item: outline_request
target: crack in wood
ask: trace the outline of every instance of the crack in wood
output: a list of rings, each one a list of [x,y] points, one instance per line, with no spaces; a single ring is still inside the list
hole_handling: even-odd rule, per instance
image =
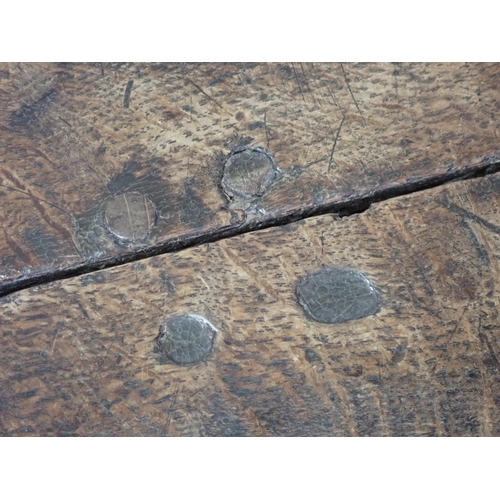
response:
[[[81,264],[45,273],[35,273],[0,285],[0,298],[25,289],[46,284],[57,281],[87,274],[100,270],[146,259],[158,255],[175,252],[188,248],[229,238],[271,227],[282,226],[305,219],[327,214],[337,214],[341,217],[349,216],[366,211],[372,204],[438,187],[448,183],[467,180],[482,177],[500,172],[500,163],[479,165],[464,172],[449,172],[425,179],[417,179],[409,180],[405,184],[384,189],[376,190],[371,193],[339,202],[334,202],[318,207],[309,207],[281,217],[277,217],[271,220],[261,221],[250,220],[240,225],[221,228],[216,230],[202,232],[178,239],[169,241],[125,255]]]

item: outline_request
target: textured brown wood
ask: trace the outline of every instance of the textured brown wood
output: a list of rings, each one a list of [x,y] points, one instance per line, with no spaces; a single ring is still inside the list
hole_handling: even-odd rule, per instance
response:
[[[499,325],[500,251],[500,173],[482,179],[463,181],[377,204],[364,213],[343,218],[327,215],[272,229],[268,229],[15,293],[0,300],[0,426],[2,435],[252,435],[418,436],[500,435],[500,329]],[[294,293],[298,279],[325,266],[345,266],[363,272],[380,291],[382,304],[377,314],[343,324],[323,324],[307,319]],[[186,366],[166,363],[155,344],[164,320],[187,312],[203,315],[218,329],[212,351],[202,363]]]
[[[259,224],[337,202],[355,200],[371,193],[498,161],[499,155],[497,127],[500,122],[499,64],[299,64],[3,64],[0,70],[0,211],[2,237],[0,241],[0,285],[22,281],[37,275],[111,259],[163,244],[175,244],[197,236]],[[229,204],[220,187],[225,156],[241,144],[265,148],[275,159],[282,172],[260,197]],[[110,198],[131,191],[147,196],[156,206],[159,221],[147,239],[124,244],[115,240],[103,226],[102,215]]]

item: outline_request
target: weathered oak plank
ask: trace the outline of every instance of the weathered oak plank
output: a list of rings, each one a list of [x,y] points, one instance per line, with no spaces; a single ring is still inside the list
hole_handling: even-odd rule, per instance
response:
[[[415,435],[500,435],[500,328],[498,323],[500,276],[500,173],[480,179],[464,181],[374,205],[367,212],[343,218],[327,215],[276,228],[272,228],[15,293],[0,300],[0,427],[2,435],[338,435],[402,436]],[[380,294],[380,305],[362,318],[337,324],[318,323],[299,304],[295,286],[316,272],[341,266],[363,273]],[[205,318],[201,328],[213,335],[213,345],[193,342],[193,350],[171,350],[182,341],[168,336],[175,318],[188,312]],[[352,287],[339,288],[348,305]],[[181,362],[202,360],[185,366],[169,361],[169,355]],[[156,343],[161,332],[161,349]]]
[[[0,240],[0,287],[28,281],[34,277],[87,264],[96,264],[163,245],[170,246],[198,237],[254,226],[314,209],[326,208],[336,203],[351,202],[387,189],[425,181],[435,176],[467,171],[499,161],[497,130],[500,121],[499,64],[357,64],[3,64],[0,70],[0,212],[2,236]],[[275,160],[276,175],[262,177],[245,197],[226,185],[230,203],[221,188],[225,161],[230,153],[247,146],[264,148]],[[155,208],[152,231],[131,233],[134,237],[126,240],[110,232],[104,216],[108,202],[127,193],[145,197]],[[147,210],[130,224],[137,228],[148,214]],[[125,210],[125,199],[116,203]]]

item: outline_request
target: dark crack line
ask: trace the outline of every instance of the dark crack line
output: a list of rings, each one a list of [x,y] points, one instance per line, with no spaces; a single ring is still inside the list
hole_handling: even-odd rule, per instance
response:
[[[464,172],[449,172],[426,179],[417,179],[411,180],[402,185],[390,187],[351,197],[347,200],[327,203],[319,207],[310,207],[299,209],[293,213],[265,221],[250,221],[241,225],[216,229],[208,232],[202,232],[173,240],[129,254],[108,259],[84,263],[67,268],[60,269],[44,274],[32,274],[22,278],[18,278],[0,285],[0,298],[25,289],[46,284],[64,279],[76,277],[105,269],[143,260],[155,256],[179,251],[204,244],[218,241],[267,228],[282,226],[301,220],[327,214],[337,214],[341,217],[349,216],[366,211],[372,204],[441,186],[452,182],[461,181],[482,177],[500,172],[500,163],[474,167]]]

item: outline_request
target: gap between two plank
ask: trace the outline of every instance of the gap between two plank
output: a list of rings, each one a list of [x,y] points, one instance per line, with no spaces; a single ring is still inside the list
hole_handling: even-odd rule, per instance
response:
[[[241,226],[216,230],[198,235],[188,236],[179,241],[170,241],[125,255],[100,261],[88,262],[68,268],[49,272],[45,274],[33,275],[0,286],[0,298],[25,289],[91,273],[96,271],[143,260],[155,256],[175,252],[207,243],[211,243],[243,234],[254,232],[267,228],[281,226],[309,218],[327,214],[338,214],[341,218],[366,211],[374,203],[385,201],[402,196],[438,187],[448,183],[473,179],[490,175],[500,172],[500,162],[489,165],[482,165],[464,172],[456,172],[441,174],[428,179],[411,181],[403,185],[388,188],[373,192],[354,200],[325,204],[320,207],[309,207],[290,215],[261,222],[256,222]]]

